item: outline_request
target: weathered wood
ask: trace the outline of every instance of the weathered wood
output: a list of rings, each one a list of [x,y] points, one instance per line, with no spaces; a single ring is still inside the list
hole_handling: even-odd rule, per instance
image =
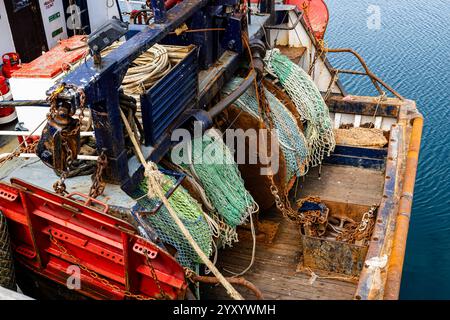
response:
[[[275,217],[271,216],[271,220],[280,222],[280,231],[274,239],[273,244],[258,243],[255,262],[252,268],[244,277],[258,287],[263,292],[265,299],[352,299],[355,289],[355,284],[329,279],[317,279],[313,284],[309,283],[310,275],[296,272],[297,266],[301,252],[300,235],[297,226],[279,216]],[[250,241],[241,241],[232,248],[221,251],[218,265],[222,270],[226,269],[233,272],[239,272],[245,268],[251,259],[252,246]],[[226,294],[222,288],[207,286],[203,286],[203,298],[209,299],[226,298]],[[242,291],[241,294],[246,298],[252,299],[252,294]],[[240,230],[240,235],[249,231]]]
[[[383,194],[384,175],[381,171],[345,166],[332,166],[326,165],[322,167],[320,179],[317,168],[310,170],[304,181],[300,182],[298,194],[300,198],[312,195],[320,196],[322,199],[340,202],[357,204],[370,206],[379,203]]]
[[[280,223],[277,235],[273,238],[273,243],[257,242],[255,261],[253,267],[243,276],[259,288],[266,299],[302,299],[306,300],[329,299],[353,299],[356,288],[356,283],[335,279],[317,278],[311,285],[310,281],[311,275],[306,272],[297,272],[297,267],[302,258],[302,245],[298,226],[284,219],[280,214],[270,212],[261,215],[261,219],[265,219],[275,222]],[[340,203],[355,202],[363,206],[370,206],[382,198],[383,174],[377,171],[357,168],[323,166],[322,171],[322,177],[318,180],[318,170],[312,170],[306,179],[299,184],[298,197],[306,196],[311,194],[319,196],[329,201],[329,205],[333,206],[332,200]],[[226,270],[234,272],[239,272],[245,269],[251,260],[252,242],[248,230],[241,229],[238,234],[241,241],[230,248],[220,251],[217,267],[226,274]],[[202,286],[202,299],[227,299],[225,291],[218,286]],[[242,295],[246,298],[253,299],[252,293],[240,290]]]
[[[326,102],[329,108],[330,112],[354,114],[370,116],[380,116],[398,118],[400,106],[405,103],[396,98],[388,98],[381,100],[377,97],[351,96],[352,97],[332,96],[327,99]]]

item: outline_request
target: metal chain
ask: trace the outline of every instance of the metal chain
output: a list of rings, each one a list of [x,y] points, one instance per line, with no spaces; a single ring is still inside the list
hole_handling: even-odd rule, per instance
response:
[[[61,174],[60,179],[53,184],[53,188],[56,193],[60,195],[63,195],[67,193],[65,182],[65,180],[70,173],[70,169],[74,160],[76,160],[77,156],[76,154],[75,157],[68,143],[67,138],[69,136],[76,135],[80,130],[82,121],[84,117],[84,112],[86,101],[86,97],[83,89],[79,88],[78,90],[74,85],[63,83],[47,98],[50,102],[50,109],[47,115],[47,120],[52,120],[56,114],[57,110],[57,98],[59,94],[67,88],[76,89],[79,94],[80,98],[80,103],[79,107],[80,111],[78,122],[76,126],[72,131],[68,132],[61,131],[62,145],[66,153],[66,159],[67,167],[66,171]]]
[[[192,270],[186,267],[184,267],[184,271],[186,279],[188,279],[190,282],[195,283],[194,278],[196,275],[196,273]]]
[[[49,230],[49,235],[51,242],[57,246],[61,253],[66,255],[73,260],[78,267],[82,270],[88,273],[90,277],[99,281],[103,284],[111,289],[111,290],[122,293],[126,297],[133,298],[139,300],[157,300],[153,298],[138,294],[134,294],[126,290],[121,289],[116,285],[110,283],[107,279],[100,276],[95,271],[91,270],[80,262],[78,258],[69,253],[67,249],[61,244],[59,242],[51,233],[51,230]],[[153,278],[153,273],[152,276]]]
[[[345,242],[350,243],[354,243],[361,240],[368,241],[373,231],[375,224],[374,220],[376,211],[378,206],[372,206],[369,211],[365,212],[359,224],[353,223],[349,224],[343,231],[336,236],[336,240]]]
[[[161,295],[164,299],[168,299],[168,297],[161,285],[159,280],[158,279],[156,274],[155,269],[151,260],[147,254],[145,254],[147,263],[150,268],[151,272],[151,275],[156,284]]]
[[[35,151],[36,147],[39,142],[39,140],[37,140],[32,143],[27,145],[23,144],[21,144],[20,148],[19,148],[15,151],[7,156],[0,159],[0,165],[11,160],[20,156],[21,154],[25,153],[35,153]]]
[[[273,175],[268,175],[270,183],[270,190],[274,198],[277,209],[282,213],[284,217],[298,224],[309,224],[316,219],[307,217],[303,214],[292,209],[292,208],[286,193],[283,198],[280,196],[278,188],[275,183]],[[265,87],[262,82],[260,84],[255,77],[254,83],[256,98],[258,102],[258,110],[264,122],[268,125],[268,129],[272,132],[274,132],[274,123],[271,114],[270,106],[265,93]],[[253,64],[252,53],[249,44],[248,35],[244,34],[242,38],[245,45],[248,51],[252,68],[256,72]]]
[[[107,166],[108,162],[107,156],[106,155],[104,151],[103,150],[97,160],[97,168],[95,172],[92,176],[92,181],[93,181],[92,185],[90,189],[89,196],[94,199],[103,194],[106,186],[106,184],[103,179],[103,174]]]
[[[60,195],[64,195],[68,193],[66,189],[67,189],[65,183],[66,176],[66,172],[63,172],[58,180],[52,186],[55,192],[56,193]]]

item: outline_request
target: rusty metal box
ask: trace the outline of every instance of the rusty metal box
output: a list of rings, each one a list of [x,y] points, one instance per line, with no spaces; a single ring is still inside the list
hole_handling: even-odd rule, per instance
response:
[[[299,265],[300,269],[310,269],[314,271],[322,271],[340,274],[351,277],[358,277],[364,265],[365,258],[368,250],[368,245],[362,245],[354,244],[333,240],[329,238],[322,238],[305,235],[304,232],[301,232],[301,237],[303,253],[303,262]],[[329,209],[329,213],[330,217],[345,217],[350,218],[356,222],[360,222],[364,213],[370,209],[370,206],[359,205],[346,203],[322,200]]]

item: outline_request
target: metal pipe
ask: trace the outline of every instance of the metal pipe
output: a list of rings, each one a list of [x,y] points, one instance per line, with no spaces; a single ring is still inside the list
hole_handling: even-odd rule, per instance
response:
[[[384,299],[389,300],[397,300],[399,296],[402,273],[408,232],[416,177],[423,125],[423,117],[419,114],[414,118],[412,128],[406,163],[405,178],[403,184],[402,193],[399,204],[399,209],[396,221],[396,226],[394,236],[393,245],[389,261],[386,284],[384,294]]]
[[[122,22],[124,22],[121,9],[120,7],[119,0],[115,0],[117,9],[119,14],[119,17]]]
[[[233,92],[223,99],[208,111],[209,117],[213,118],[217,116],[230,105],[238,99],[253,85],[256,75],[252,69],[247,77]]]
[[[21,107],[47,107],[51,106],[47,100],[13,100],[11,101],[1,101],[0,104],[0,108]]]
[[[0,136],[24,136],[28,137],[33,136],[41,136],[41,134],[39,133],[33,133],[30,131],[10,131],[12,130],[6,131],[0,131]],[[95,136],[93,131],[87,132],[80,132],[80,136],[83,137],[91,137]]]
[[[404,100],[404,97],[402,96],[391,87],[382,80],[372,73],[368,67],[364,59],[354,50],[350,48],[340,48],[336,49],[324,48],[325,53],[326,52],[333,53],[341,53],[345,52],[353,54],[359,61],[364,69],[366,73],[370,78],[375,87],[380,94],[384,93],[380,86],[378,85],[380,84],[393,94],[398,98],[401,100]]]
[[[333,69],[330,71],[338,73],[350,74],[357,75],[367,76],[369,75],[365,72],[353,70],[341,69]]]
[[[97,161],[98,157],[99,156],[80,155],[78,155],[77,158],[79,160],[93,161]],[[38,156],[34,153],[22,153],[18,156],[21,158],[38,158]],[[13,153],[2,153],[4,154],[0,154],[0,159],[11,155]]]

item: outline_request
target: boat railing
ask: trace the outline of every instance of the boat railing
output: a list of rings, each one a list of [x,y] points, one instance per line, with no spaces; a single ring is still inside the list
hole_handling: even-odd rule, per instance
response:
[[[332,68],[331,70],[336,78],[339,73],[344,74],[348,74],[364,76],[368,76],[376,89],[381,95],[386,95],[382,88],[383,87],[399,99],[403,101],[404,97],[401,95],[384,81],[374,74],[369,68],[367,64],[360,54],[353,49],[349,48],[338,48],[334,49],[328,48],[322,48],[323,53],[350,53],[356,57],[360,63],[364,70],[365,71],[350,70],[344,69]]]

